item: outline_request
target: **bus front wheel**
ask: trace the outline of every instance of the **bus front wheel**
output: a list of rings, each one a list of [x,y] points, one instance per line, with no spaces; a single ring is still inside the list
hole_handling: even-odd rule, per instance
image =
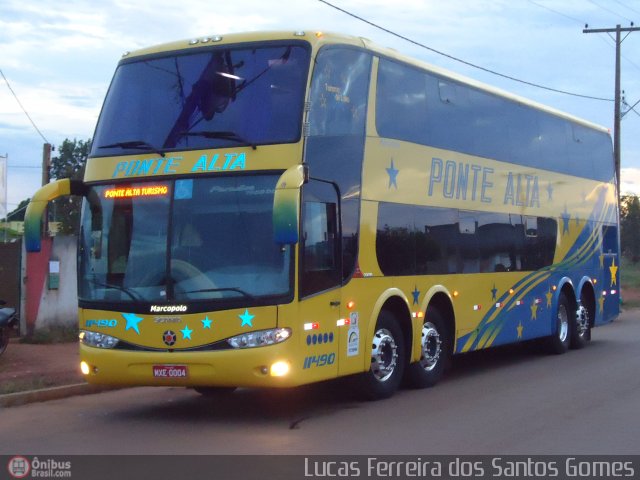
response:
[[[359,395],[368,400],[377,400],[391,397],[399,387],[403,375],[406,355],[404,338],[398,321],[395,315],[388,311],[383,310],[378,318],[372,340],[371,353],[371,361],[369,370],[357,377],[357,386]]]
[[[421,333],[421,356],[419,361],[409,365],[406,374],[406,378],[408,385],[414,388],[425,388],[434,386],[441,378],[451,355],[450,341],[448,335],[448,330],[444,319],[438,310],[433,308],[429,308],[425,317]]]

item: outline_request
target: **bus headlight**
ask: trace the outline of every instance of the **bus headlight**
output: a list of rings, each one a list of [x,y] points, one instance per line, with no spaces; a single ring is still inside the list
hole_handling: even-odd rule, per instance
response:
[[[82,344],[94,347],[110,349],[115,347],[118,343],[118,339],[108,335],[96,332],[82,330],[79,334],[79,339]]]
[[[237,349],[258,347],[271,345],[283,342],[291,336],[291,329],[287,328],[274,329],[244,333],[240,335],[227,339],[227,341],[232,347]]]

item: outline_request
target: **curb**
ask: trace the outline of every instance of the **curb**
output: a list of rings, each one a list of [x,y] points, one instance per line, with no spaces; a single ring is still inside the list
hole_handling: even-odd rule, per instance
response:
[[[66,398],[73,396],[99,393],[122,388],[123,387],[116,387],[92,385],[84,383],[69,385],[29,391],[19,392],[8,394],[0,395],[0,407],[4,408],[24,405],[26,404]]]

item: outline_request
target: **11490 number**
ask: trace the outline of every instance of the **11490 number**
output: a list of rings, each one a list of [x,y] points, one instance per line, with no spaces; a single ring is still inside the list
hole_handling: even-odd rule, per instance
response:
[[[319,367],[323,367],[327,365],[331,365],[335,363],[336,356],[334,352],[329,354],[325,354],[316,356],[316,355],[306,357],[304,360],[303,369],[313,368],[313,366]]]

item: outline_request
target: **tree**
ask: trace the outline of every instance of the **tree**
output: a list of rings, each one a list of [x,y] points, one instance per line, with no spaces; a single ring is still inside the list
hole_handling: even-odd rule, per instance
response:
[[[91,139],[85,141],[65,139],[62,144],[58,148],[58,155],[52,158],[50,170],[50,177],[57,180],[65,178],[69,178],[77,180],[83,180],[85,168],[90,147]],[[71,196],[58,199],[53,201],[48,213],[52,216],[51,220],[61,222],[60,233],[73,234],[77,234],[79,230],[81,201],[81,198]]]
[[[635,264],[640,260],[640,199],[635,195],[626,195],[621,197],[621,206],[620,210],[621,222],[621,249],[623,254]]]
[[[9,213],[5,219],[2,219],[2,221],[9,221],[7,222],[16,221],[20,222],[25,220],[24,219],[26,208],[30,200],[29,198],[21,201],[17,207],[13,211]]]

